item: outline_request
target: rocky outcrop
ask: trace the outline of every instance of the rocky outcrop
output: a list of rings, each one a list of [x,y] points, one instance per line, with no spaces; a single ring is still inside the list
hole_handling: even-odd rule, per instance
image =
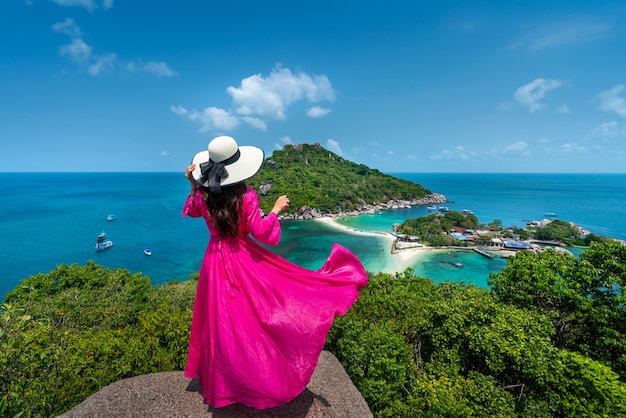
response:
[[[266,196],[268,191],[270,190],[272,186],[272,182],[270,181],[266,183],[262,183],[260,187],[259,188],[259,194],[262,196]]]
[[[60,418],[80,418],[157,417],[252,418],[270,417],[275,418],[365,418],[372,417],[371,411],[339,362],[331,353],[323,350],[313,376],[306,390],[292,401],[279,407],[263,410],[257,410],[239,405],[233,405],[223,408],[215,409],[204,403],[197,381],[185,378],[182,372],[166,372],[133,377],[110,384],[69,411],[61,415]]]
[[[385,203],[371,204],[365,203],[358,208],[349,212],[329,213],[323,212],[316,208],[310,207],[306,205],[298,209],[295,213],[289,214],[280,214],[281,219],[312,219],[324,216],[334,217],[349,216],[356,216],[362,214],[373,214],[384,210],[408,208],[415,206],[421,206],[444,203],[446,199],[444,195],[434,193],[421,198],[408,201],[402,200],[391,200]]]

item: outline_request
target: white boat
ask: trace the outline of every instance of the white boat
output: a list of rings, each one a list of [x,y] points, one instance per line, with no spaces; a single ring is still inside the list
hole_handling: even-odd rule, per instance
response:
[[[467,209],[463,209],[462,214],[467,215],[474,215],[473,211]]]
[[[449,212],[450,209],[449,208],[444,206],[441,206],[438,208],[439,212]]]
[[[432,211],[436,211],[437,209],[438,208],[434,205],[430,205],[432,206],[427,206],[427,210]]]
[[[109,214],[106,219],[108,221],[112,221],[116,220],[116,216],[113,214]]]
[[[152,254],[151,250],[149,249],[145,249],[144,252],[144,254],[148,255],[146,256],[151,256]]]
[[[557,214],[553,212],[548,212],[543,215],[547,218],[556,218],[557,216]]]
[[[113,246],[113,242],[107,238],[107,237],[104,231],[102,231],[98,236],[96,241],[95,250],[96,251],[103,251]]]

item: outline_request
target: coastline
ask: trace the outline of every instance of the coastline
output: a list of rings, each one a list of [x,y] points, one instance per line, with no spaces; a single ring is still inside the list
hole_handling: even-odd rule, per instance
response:
[[[427,253],[435,251],[446,251],[443,249],[430,247],[419,244],[412,244],[410,247],[393,250],[393,245],[396,240],[395,236],[388,232],[387,233],[359,230],[343,225],[337,222],[335,217],[326,216],[312,218],[312,220],[323,223],[328,226],[348,234],[366,236],[381,239],[387,241],[389,246],[389,250],[386,254],[383,273],[393,274],[397,272],[401,272],[420,261]]]
[[[344,225],[338,222],[336,216],[321,216],[312,218],[311,220],[317,221],[342,232],[348,234],[377,238],[386,241],[388,246],[388,251],[385,252],[385,260],[384,265],[379,272],[391,274],[400,273],[409,268],[415,269],[418,263],[428,261],[427,256],[433,254],[449,253],[451,250],[456,251],[473,251],[474,247],[433,247],[418,243],[405,243],[397,240],[396,236],[389,232],[370,231],[358,229]],[[518,251],[503,249],[494,249],[489,252],[492,254],[497,251],[499,257],[505,259],[515,255]],[[534,251],[540,251],[535,246]],[[555,250],[561,250],[557,246]]]
[[[336,221],[336,217],[349,216],[357,216],[363,214],[372,214],[392,209],[410,208],[414,206],[422,206],[446,203],[447,199],[444,195],[437,193],[432,193],[423,197],[410,200],[400,200],[392,199],[385,203],[364,204],[360,207],[350,212],[343,212],[336,214],[323,214],[316,208],[305,206],[299,209],[293,214],[280,214],[278,219],[311,220],[318,221],[332,228],[339,230],[344,233],[371,237],[388,241],[388,252],[385,252],[385,260],[380,272],[392,274],[403,271],[408,267],[414,266],[426,253],[436,251],[446,251],[440,248],[427,247],[422,244],[414,244],[406,248],[394,248],[395,236],[388,232],[358,230],[341,224]]]

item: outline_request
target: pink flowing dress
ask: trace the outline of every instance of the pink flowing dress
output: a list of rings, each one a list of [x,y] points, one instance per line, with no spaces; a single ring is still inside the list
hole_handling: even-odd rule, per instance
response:
[[[200,189],[191,194],[184,205],[183,216],[203,217],[209,229],[210,237],[199,276],[193,314],[185,377],[199,378],[202,394],[209,405],[218,408],[237,403],[258,409],[271,408],[288,402],[305,390],[313,373],[335,315],[343,315],[358,298],[358,290],[367,285],[367,275],[361,263],[353,253],[339,244],[334,244],[327,260],[319,270],[313,271],[302,268],[267,250],[250,237],[268,245],[278,245],[280,238],[280,225],[276,214],[272,213],[265,217],[261,217],[257,193],[249,187],[244,197],[238,237],[234,238],[222,238],[211,222]]]

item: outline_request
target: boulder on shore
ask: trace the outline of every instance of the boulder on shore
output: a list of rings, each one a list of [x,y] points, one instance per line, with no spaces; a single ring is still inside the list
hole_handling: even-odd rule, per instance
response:
[[[185,378],[182,371],[157,373],[133,377],[110,384],[58,418],[68,418],[91,417],[95,418],[132,417],[170,417],[259,418],[263,417],[282,418],[365,418],[372,417],[372,413],[364,400],[335,356],[324,350],[320,356],[318,364],[307,389],[292,401],[279,407],[263,410],[258,410],[239,405],[233,405],[215,410],[204,402],[197,381]]]

